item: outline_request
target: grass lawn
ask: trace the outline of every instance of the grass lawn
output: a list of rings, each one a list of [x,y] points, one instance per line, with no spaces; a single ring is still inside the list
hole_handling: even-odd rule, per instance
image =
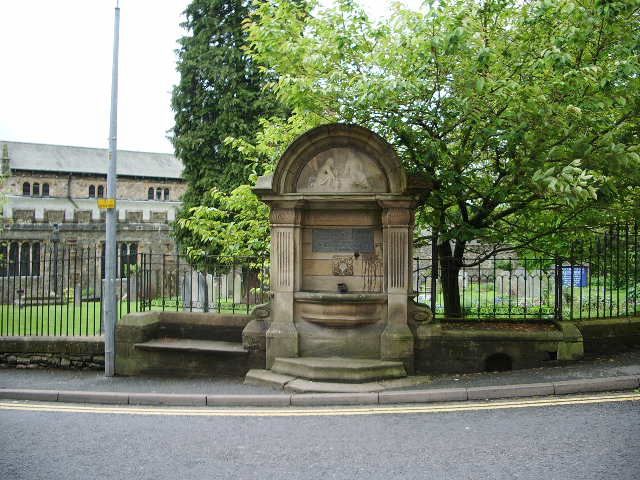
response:
[[[88,336],[101,335],[102,321],[101,302],[83,302],[81,306],[76,306],[72,303],[55,305],[34,305],[21,308],[12,304],[0,304],[0,336]],[[127,314],[143,310],[172,311],[183,311],[183,303],[172,299],[154,299],[144,308],[136,302],[121,301],[119,305],[118,319]],[[256,305],[236,304],[229,302],[221,302],[210,306],[210,311],[231,314],[246,314]]]
[[[491,283],[476,285],[470,288],[461,289],[461,305],[467,317],[474,318],[496,317],[501,319],[554,318],[555,292],[542,290],[542,295],[530,295],[524,296],[524,291],[520,291],[517,295],[501,295],[500,290],[493,290]],[[571,287],[563,287],[563,318],[568,319],[599,318],[606,317],[625,316],[640,312],[640,300],[634,302],[634,297],[629,294],[629,290],[624,288],[614,289],[606,289],[602,286],[592,285],[588,287],[573,287],[573,293]],[[442,292],[439,285],[436,300],[436,314],[442,316],[444,312],[444,301]],[[421,292],[417,298],[420,303],[430,304],[429,293]]]
[[[54,336],[86,336],[101,335],[102,319],[100,302],[83,302],[79,307],[71,303],[56,305],[36,305],[20,308],[16,305],[0,305],[0,335],[9,336],[45,336],[49,335]],[[120,302],[119,309],[119,317],[127,313],[127,302]],[[131,302],[128,309],[132,312],[137,311],[138,304]]]

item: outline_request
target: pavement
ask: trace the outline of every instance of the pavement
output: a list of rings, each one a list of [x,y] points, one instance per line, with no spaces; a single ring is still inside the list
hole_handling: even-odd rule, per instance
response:
[[[271,407],[324,405],[370,405],[461,401],[633,390],[640,388],[640,349],[614,355],[591,357],[568,365],[550,362],[549,366],[534,369],[458,375],[434,375],[428,384],[405,388],[363,393],[290,393],[268,387],[243,384],[243,378],[217,378],[105,377],[102,372],[88,371],[21,369],[0,369],[0,399],[48,401],[53,402],[188,406],[248,406]]]

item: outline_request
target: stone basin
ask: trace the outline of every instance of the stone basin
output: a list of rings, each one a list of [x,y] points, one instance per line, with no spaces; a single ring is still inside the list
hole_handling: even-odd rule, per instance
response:
[[[296,292],[294,296],[300,319],[314,324],[332,328],[352,328],[372,324],[382,320],[382,310],[387,301],[387,295],[380,293],[357,293],[310,292]]]

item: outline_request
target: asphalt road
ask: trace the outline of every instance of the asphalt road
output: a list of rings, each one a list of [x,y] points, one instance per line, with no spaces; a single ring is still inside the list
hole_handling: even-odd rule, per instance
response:
[[[227,416],[213,417],[100,413],[17,411],[0,410],[0,479],[127,479],[323,479],[563,479],[640,479],[640,401],[623,402],[440,413],[416,413],[358,415],[282,416]]]

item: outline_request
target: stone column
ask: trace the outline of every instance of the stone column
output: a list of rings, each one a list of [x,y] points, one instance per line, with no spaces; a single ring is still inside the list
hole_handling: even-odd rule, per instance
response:
[[[386,360],[402,361],[408,373],[413,373],[414,355],[414,337],[407,324],[408,316],[408,298],[410,293],[411,277],[411,255],[413,224],[413,214],[410,202],[382,202],[383,211],[382,216],[384,243],[385,286],[386,285],[388,315],[385,329],[381,335],[381,359]]]
[[[289,205],[284,204],[273,205],[270,216],[272,241],[271,246],[271,265],[272,323],[266,333],[266,366],[270,369],[276,357],[297,357],[299,353],[298,342],[298,333],[294,323],[293,315],[294,307],[294,292],[299,290],[302,246],[301,241],[301,210],[294,205]]]

